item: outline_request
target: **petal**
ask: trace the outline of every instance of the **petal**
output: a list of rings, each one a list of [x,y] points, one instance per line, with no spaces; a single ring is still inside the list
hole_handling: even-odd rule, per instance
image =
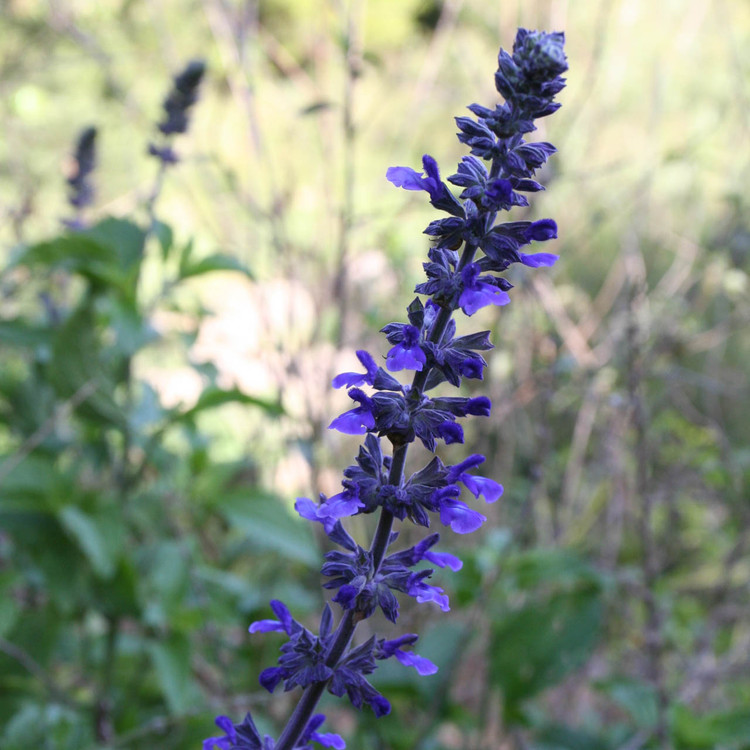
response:
[[[438,426],[437,431],[440,437],[445,441],[446,445],[456,443],[464,443],[464,437],[463,428],[458,424],[449,420],[447,420]]]
[[[361,385],[368,382],[368,375],[354,372],[346,372],[338,375],[332,380],[332,384],[333,388],[349,387]]]
[[[429,179],[433,180],[436,185],[440,182],[440,178],[439,169],[436,161],[432,156],[425,154],[422,159],[423,167],[428,178]]]
[[[397,187],[409,190],[426,190],[423,180],[422,173],[418,172],[408,167],[398,167],[391,167],[387,170],[386,175],[387,180]]]
[[[285,669],[278,667],[271,667],[262,671],[259,678],[260,683],[268,692],[273,693],[276,687],[284,678]]]
[[[418,603],[422,603],[432,601],[436,603],[444,612],[450,611],[449,601],[448,596],[443,593],[443,589],[439,587],[430,585],[420,582],[419,586],[409,593],[415,597]]]
[[[504,489],[502,485],[491,479],[484,477],[465,474],[459,478],[475,497],[483,496],[488,503],[494,502],[502,496]]]
[[[473,454],[454,466],[449,467],[448,482],[453,483],[462,474],[468,470],[477,467],[486,461],[486,457],[480,454]]]
[[[429,660],[414,653],[397,650],[394,654],[400,663],[406,666],[415,668],[419,675],[429,675],[434,674],[438,671],[438,667]]]
[[[467,415],[478,416],[489,416],[491,412],[491,407],[492,405],[490,399],[485,396],[480,396],[478,397],[470,398],[467,404],[466,413]]]
[[[321,520],[318,514],[318,507],[310,498],[300,497],[296,499],[294,507],[298,514],[303,518],[307,520],[319,522]]]
[[[368,408],[358,407],[340,415],[330,423],[329,429],[334,429],[345,434],[363,434],[375,427],[375,422],[374,417]]]
[[[320,517],[339,518],[353,516],[365,505],[356,494],[346,491],[329,498],[326,502],[321,504],[319,511]]]
[[[457,557],[449,553],[431,551],[427,551],[424,555],[424,559],[425,559],[442,568],[448,567],[455,572],[461,569],[463,565],[462,561]]]
[[[552,267],[559,258],[559,255],[548,253],[541,253],[531,254],[519,253],[519,256],[523,264],[529,267]]]
[[[459,501],[452,501],[449,503],[444,503],[440,510],[440,519],[443,524],[450,527],[455,533],[462,534],[466,534],[471,533],[479,528],[487,520],[485,516],[473,510],[463,503]]]
[[[287,631],[283,624],[275,620],[262,620],[253,622],[249,627],[249,633],[266,632],[271,632],[275,631],[284,632]]]
[[[510,302],[510,298],[507,293],[489,284],[480,284],[473,288],[465,288],[459,299],[459,305],[466,315],[470,316],[480,309],[491,304],[503,306]]]
[[[557,226],[555,221],[551,219],[544,219],[533,222],[527,231],[527,236],[529,240],[542,241],[557,238]]]
[[[377,373],[378,367],[373,357],[365,350],[357,350],[356,355],[360,362],[366,369],[369,379],[368,383],[372,384],[372,380]]]
[[[391,371],[399,371],[405,369],[421,371],[426,361],[425,353],[418,346],[411,348],[405,348],[402,344],[398,344],[391,349],[387,355],[386,364],[387,368]]]
[[[215,724],[231,738],[236,736],[234,725],[232,721],[229,717],[222,715],[215,717]]]
[[[289,631],[294,621],[289,610],[284,603],[279,600],[271,600],[269,604],[272,610],[287,629]]]
[[[335,750],[345,750],[346,746],[345,742],[339,735],[332,733],[320,733],[314,730],[310,735],[310,739],[321,744],[325,747],[332,748]]]

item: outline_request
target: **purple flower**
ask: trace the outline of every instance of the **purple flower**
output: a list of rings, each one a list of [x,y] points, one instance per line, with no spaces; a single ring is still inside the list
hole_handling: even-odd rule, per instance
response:
[[[431,501],[439,512],[441,523],[451,528],[455,533],[462,534],[471,533],[479,528],[487,520],[485,516],[473,510],[457,498],[461,490],[455,485],[449,485],[445,487],[439,487],[433,494]]]
[[[272,600],[270,603],[271,608],[279,619],[277,620],[264,620],[253,622],[249,628],[249,633],[264,632],[275,632],[273,631],[285,632],[291,636],[296,630],[301,627],[292,617],[287,607],[280,600]]]
[[[372,386],[378,371],[377,364],[370,354],[364,350],[358,350],[355,354],[367,372],[363,373],[347,372],[337,375],[332,382],[332,386],[336,388],[357,386],[365,384]]]
[[[225,734],[221,737],[210,737],[203,741],[203,750],[231,750],[237,739],[237,734],[235,730],[234,725],[229,717],[221,715],[215,718],[215,723]]]
[[[331,733],[320,733],[316,731],[320,727],[326,718],[324,714],[318,714],[312,717],[299,741],[298,747],[302,748],[302,744],[312,741],[316,742],[326,747],[336,750],[345,750],[346,745],[344,741],[339,735]]]
[[[531,223],[526,232],[527,241],[548,241],[546,240],[557,238],[557,226],[555,221],[551,219],[543,219]]]
[[[518,253],[522,264],[533,268],[545,266],[552,266],[559,258],[559,256],[551,253],[540,253],[532,254]]]
[[[496,179],[489,183],[485,191],[485,201],[489,210],[497,210],[503,208],[509,208],[512,202],[513,192],[513,187],[511,181],[504,179]]]
[[[374,651],[375,645],[374,635],[366,642],[350,651],[337,666],[328,687],[329,692],[340,697],[346,693],[353,705],[357,708],[361,708],[364,702],[371,706],[377,718],[389,714],[391,707],[389,702],[365,679],[364,675],[372,673],[376,668]]]
[[[406,369],[421,371],[426,363],[426,357],[419,343],[420,333],[419,329],[411,325],[403,325],[403,338],[401,342],[392,347],[387,356],[386,365],[390,371],[398,371]]]
[[[476,416],[489,416],[491,411],[491,403],[490,399],[484,396],[479,396],[481,397],[469,398],[465,414]]]
[[[331,637],[333,617],[330,607],[326,605],[321,618],[320,633],[317,637],[293,619],[284,605],[276,601],[270,603],[275,613],[281,617],[282,623],[268,620],[252,623],[250,632],[266,632],[279,629],[277,625],[281,624],[289,636],[289,640],[282,645],[278,666],[265,669],[261,674],[259,680],[260,684],[272,693],[280,682],[284,682],[284,688],[286,692],[297,686],[305,687],[313,683],[327,681],[333,674],[332,669],[325,664],[326,656]]]
[[[406,634],[392,640],[380,640],[377,645],[376,659],[383,659],[395,656],[399,662],[405,666],[412,667],[420,674],[424,676],[434,674],[438,671],[437,666],[429,660],[411,652],[404,651],[401,647],[405,645],[413,645],[418,639],[417,634]]]
[[[219,737],[212,737],[203,741],[203,750],[274,750],[275,744],[274,739],[267,735],[262,740],[250,714],[248,713],[242,723],[235,726],[227,716],[218,716],[215,722],[226,735]],[[311,718],[302,734],[295,744],[295,750],[313,750],[311,742],[315,742],[334,750],[345,750],[346,745],[340,736],[332,733],[321,733],[317,731],[326,719],[325,714],[317,714]]]
[[[470,262],[461,273],[463,289],[459,299],[459,305],[466,315],[470,316],[480,309],[491,304],[503,306],[511,301],[509,295],[489,280],[493,277],[480,276],[481,270],[478,264]]]
[[[483,496],[488,503],[495,502],[503,493],[503,486],[491,479],[477,475],[468,474],[467,470],[475,467],[486,461],[485,457],[479,454],[474,454],[458,464],[450,468],[445,480],[450,483],[459,482],[463,483],[476,498]]]
[[[458,424],[450,420],[447,420],[440,424],[437,429],[438,435],[444,440],[446,445],[464,442],[464,437],[463,428]]]
[[[455,533],[462,534],[467,534],[476,531],[487,520],[486,517],[470,508],[463,502],[450,498],[441,504],[440,519],[443,524],[450,527]]]
[[[339,518],[356,515],[360,509],[364,507],[364,503],[359,499],[358,484],[346,481],[344,483],[344,490],[336,495],[332,496],[320,504],[317,512],[320,517]]]
[[[251,714],[247,713],[241,724],[235,725],[227,716],[218,716],[214,722],[225,732],[225,737],[215,737],[209,738],[203,742],[203,750],[274,750],[275,743],[271,737],[267,735],[262,739],[253,721]]]
[[[448,567],[455,572],[459,570],[463,567],[462,561],[457,557],[449,553],[427,550],[423,558],[442,568]]]
[[[348,392],[349,397],[361,405],[342,414],[331,422],[328,429],[334,429],[346,434],[363,434],[369,430],[374,429],[375,425],[375,417],[373,411],[373,401],[362,391],[358,388],[351,388]]]
[[[417,600],[417,602],[422,603],[431,601],[435,603],[445,612],[450,611],[449,601],[442,588],[425,583],[424,579],[429,571],[422,571],[412,574],[408,584],[407,592]]]
[[[324,527],[326,534],[330,534],[335,524],[335,518],[329,515],[323,515],[319,512],[321,507],[308,498],[301,497],[296,499],[295,505],[295,509],[301,517],[311,521],[321,523]]]
[[[387,180],[397,187],[412,191],[423,190],[429,193],[432,200],[439,200],[441,196],[441,183],[438,166],[434,158],[425,154],[422,161],[426,176],[408,167],[390,167],[386,173]]]

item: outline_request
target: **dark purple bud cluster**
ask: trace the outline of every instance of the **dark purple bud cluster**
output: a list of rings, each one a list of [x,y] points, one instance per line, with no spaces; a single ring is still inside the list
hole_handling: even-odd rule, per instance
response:
[[[72,174],[67,178],[67,182],[70,187],[69,204],[79,210],[91,204],[94,197],[94,188],[90,177],[96,165],[96,143],[97,129],[93,127],[87,127],[79,135],[73,157],[74,164]]]
[[[303,687],[303,696],[278,741],[260,738],[249,716],[237,727],[224,717],[216,720],[227,736],[208,740],[204,747],[294,750],[314,741],[329,747],[344,747],[339,737],[316,733],[322,718],[312,714],[324,690],[338,696],[347,695],[355,708],[367,703],[379,717],[391,711],[389,702],[364,678],[376,668],[376,661],[392,657],[426,675],[437,670],[431,662],[403,648],[418,641],[415,633],[392,640],[372,638],[358,646],[350,646],[357,624],[379,610],[394,624],[399,614],[398,592],[449,610],[448,598],[440,587],[427,583],[435,570],[422,563],[459,570],[463,563],[454,555],[436,550],[440,535],[435,532],[409,548],[388,555],[388,548],[399,538],[392,525],[401,520],[429,528],[433,516],[459,535],[474,532],[487,518],[461,499],[463,489],[491,504],[503,494],[501,484],[473,472],[486,458],[475,454],[454,465],[445,465],[437,455],[412,475],[405,474],[407,448],[417,440],[432,453],[440,440],[446,445],[465,441],[460,418],[491,415],[490,399],[428,395],[437,386],[446,382],[459,388],[463,378],[482,380],[486,363],[480,352],[492,349],[488,330],[457,337],[453,313],[459,309],[469,316],[485,306],[509,304],[512,285],[501,274],[516,262],[530,267],[551,266],[558,258],[550,253],[522,253],[524,246],[557,237],[557,225],[550,219],[496,223],[497,213],[529,204],[524,194],[545,189],[532,177],[556,149],[546,142],[526,143],[524,135],[535,130],[533,120],[553,113],[560,106],[552,100],[565,84],[560,74],[567,69],[563,34],[520,30],[511,55],[501,49],[495,85],[506,101],[491,110],[475,104],[468,107],[478,118],[457,117],[460,141],[472,149],[447,181],[463,189],[457,197],[441,179],[436,160],[425,154],[422,173],[407,167],[390,167],[386,178],[398,187],[428,193],[432,205],[450,216],[431,222],[425,231],[433,240],[424,268],[428,279],[414,291],[429,298],[424,304],[418,297],[407,307],[407,322],[392,322],[382,329],[390,347],[385,356],[385,369],[364,349],[356,353],[364,372],[344,372],[332,380],[335,388],[346,388],[354,406],[330,422],[330,429],[366,436],[353,465],[345,469],[341,492],[330,497],[298,498],[295,508],[303,518],[320,524],[336,549],[326,553],[322,573],[343,613],[335,629],[332,609],[326,604],[317,636],[297,622],[280,601],[270,603],[279,620],[263,620],[250,625],[250,633],[280,631],[288,636],[277,665],[262,671],[260,683],[271,692],[282,682],[285,690]],[[342,518],[378,511],[378,526],[369,549],[360,546],[344,528]],[[412,383],[404,384],[390,373],[413,371]],[[392,447],[389,455],[383,448],[384,438]]]
[[[163,121],[158,124],[158,129],[167,138],[186,132],[189,124],[189,112],[198,99],[200,84],[205,73],[205,63],[200,60],[194,60],[189,62],[182,72],[176,75],[173,80],[173,85],[163,103],[165,115]],[[168,141],[160,145],[150,143],[148,150],[150,154],[158,158],[164,164],[174,164],[180,159]]]

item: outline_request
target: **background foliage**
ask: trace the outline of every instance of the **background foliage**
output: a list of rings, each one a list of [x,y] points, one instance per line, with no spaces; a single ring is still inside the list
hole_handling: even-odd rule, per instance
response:
[[[295,496],[334,491],[356,445],[324,428],[346,399],[329,391],[330,375],[354,365],[354,348],[384,351],[375,331],[399,316],[421,274],[429,206],[387,186],[383,174],[390,164],[416,165],[427,150],[447,169],[462,155],[451,120],[470,102],[495,102],[492,78],[498,45],[510,46],[517,25],[566,31],[571,65],[562,109],[538,135],[559,147],[533,211],[559,220],[561,262],[548,274],[516,275],[512,306],[482,314],[496,344],[481,391],[493,397],[494,415],[467,437],[467,449],[485,452],[506,490],[478,544],[460,549],[464,570],[443,580],[454,606],[449,618],[409,607],[399,630],[424,632],[422,652],[442,666],[436,678],[418,680],[387,664],[375,677],[394,703],[394,715],[379,721],[327,703],[331,726],[364,750],[750,749],[749,495],[750,227],[747,220],[750,6],[735,0],[528,0],[489,4],[483,0],[261,0],[114,0],[104,3],[8,0],[0,12],[0,212],[0,747],[190,749],[211,733],[215,713],[265,715],[268,729],[286,719],[290,698],[267,701],[256,675],[275,659],[276,643],[247,636],[247,623],[266,616],[268,599],[282,597],[313,618],[321,605],[318,570],[323,543],[291,511]],[[147,209],[157,167],[144,153],[172,74],[194,57],[205,57],[209,71],[190,133],[176,143],[183,160],[167,177],[153,217]],[[81,127],[99,126],[98,202],[84,234],[64,234],[66,158]]]

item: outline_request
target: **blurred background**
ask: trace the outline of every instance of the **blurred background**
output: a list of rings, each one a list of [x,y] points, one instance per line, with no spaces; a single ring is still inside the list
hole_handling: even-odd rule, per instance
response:
[[[463,153],[453,121],[472,101],[493,107],[497,50],[511,47],[517,26],[566,31],[570,69],[561,109],[532,135],[560,149],[540,178],[549,188],[513,219],[555,217],[559,226],[556,268],[515,272],[511,306],[478,312],[462,329],[493,329],[487,376],[470,391],[492,397],[493,415],[468,425],[466,445],[440,453],[451,464],[476,451],[488,455],[485,472],[507,488],[481,532],[444,542],[465,561],[460,573],[433,576],[451,596],[451,614],[405,601],[397,628],[369,619],[360,634],[420,632],[418,651],[441,665],[438,675],[421,679],[399,665],[384,664],[371,680],[394,703],[391,717],[378,720],[328,696],[326,725],[358,750],[601,750],[750,748],[750,390],[748,177],[750,168],[750,4],[737,0],[348,0],[5,0],[0,6],[0,518],[0,748],[187,750],[214,733],[213,716],[253,714],[262,731],[275,732],[292,710],[294,695],[268,696],[257,683],[258,672],[275,662],[281,637],[247,635],[249,622],[269,617],[268,600],[279,597],[313,629],[323,600],[318,570],[328,541],[295,517],[294,498],[335,492],[359,442],[325,428],[349,400],[329,387],[332,374],[357,368],[355,349],[387,352],[379,327],[403,318],[429,244],[421,231],[435,216],[424,195],[396,190],[383,177],[389,165],[418,165],[427,151],[449,176]],[[208,66],[188,133],[173,140],[181,162],[163,171],[148,153],[173,75],[196,57]],[[88,126],[96,126],[95,204],[77,213],[67,204],[76,138]],[[61,221],[75,216],[94,228],[80,236],[63,233]],[[362,543],[371,535],[372,517],[357,517],[352,530]],[[399,544],[421,537],[422,530],[404,527]]]

